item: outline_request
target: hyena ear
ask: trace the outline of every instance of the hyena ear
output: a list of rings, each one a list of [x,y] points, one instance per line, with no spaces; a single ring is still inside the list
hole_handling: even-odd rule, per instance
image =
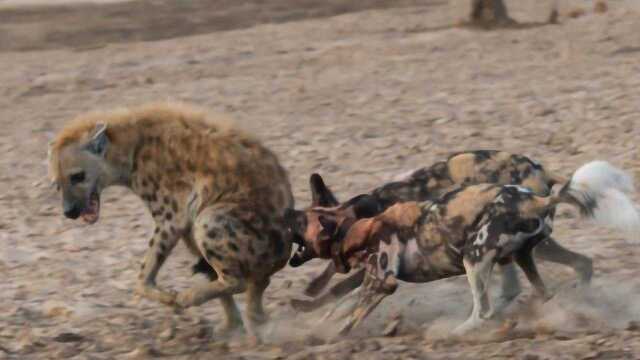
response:
[[[100,123],[96,125],[95,132],[93,136],[86,146],[87,150],[94,154],[101,156],[104,156],[109,143],[109,139],[106,133],[107,128],[106,124]]]
[[[315,173],[310,176],[310,185],[312,197],[312,206],[331,207],[339,205],[339,203],[331,191],[325,184],[322,178],[319,174]]]
[[[318,219],[323,229],[323,231],[325,231],[329,234],[334,234],[337,227],[337,223],[327,217],[323,216],[319,216]]]

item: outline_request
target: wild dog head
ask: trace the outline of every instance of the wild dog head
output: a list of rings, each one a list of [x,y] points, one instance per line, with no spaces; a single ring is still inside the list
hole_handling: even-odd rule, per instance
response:
[[[344,203],[340,204],[332,192],[325,184],[320,175],[312,174],[310,178],[310,184],[312,196],[312,205],[304,210],[286,209],[285,214],[287,229],[293,243],[299,246],[290,261],[290,265],[294,267],[299,266],[314,258],[331,258],[331,248],[337,232],[346,230],[356,219],[375,216],[383,210],[378,201],[372,195],[359,195]]]
[[[110,143],[107,131],[107,126],[103,124],[98,124],[89,128],[83,129],[78,129],[74,132],[64,132],[50,144],[48,156],[50,178],[62,194],[62,205],[64,214],[67,218],[74,219],[80,217],[87,223],[92,224],[98,221],[100,210],[100,194],[103,189],[118,182],[118,171],[105,159]]]

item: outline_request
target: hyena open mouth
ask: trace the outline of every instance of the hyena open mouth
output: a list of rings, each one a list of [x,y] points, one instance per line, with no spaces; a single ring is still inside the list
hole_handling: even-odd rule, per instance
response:
[[[96,223],[99,219],[100,207],[100,197],[95,189],[91,194],[88,202],[88,206],[86,206],[81,215],[83,221],[88,224],[92,224]]]

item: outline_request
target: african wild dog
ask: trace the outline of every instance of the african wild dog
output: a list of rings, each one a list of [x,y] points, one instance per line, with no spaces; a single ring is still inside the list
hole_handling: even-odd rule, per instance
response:
[[[541,165],[524,156],[489,150],[480,150],[453,154],[445,161],[414,171],[404,178],[378,187],[366,195],[354,198],[347,202],[340,204],[318,174],[311,175],[312,206],[303,211],[288,210],[286,217],[290,223],[293,239],[299,246],[289,264],[293,266],[298,266],[315,257],[324,257],[326,248],[322,244],[331,240],[327,232],[319,221],[319,216],[335,220],[344,230],[358,218],[374,216],[398,201],[423,201],[436,199],[456,185],[486,183],[523,185],[539,195],[547,195],[554,184],[564,183],[566,179],[550,172]],[[568,250],[561,246],[550,236],[541,240],[535,251],[536,256],[545,260],[570,266],[577,272],[581,283],[588,283],[592,275],[592,261],[587,257]],[[300,310],[309,311],[342,294],[357,286],[361,282],[362,274],[357,273],[351,278],[343,280],[338,286],[322,296],[310,301],[301,301],[295,300],[291,303]],[[521,290],[515,268],[512,264],[500,265],[503,277],[502,292],[499,300],[506,303],[517,297]],[[306,295],[317,296],[335,272],[334,264],[329,264],[325,271],[307,287]],[[553,211],[549,216],[553,220]]]
[[[140,273],[137,291],[140,295],[178,308],[198,305],[219,297],[225,310],[228,330],[243,325],[233,295],[247,291],[249,325],[266,320],[262,302],[263,293],[272,274],[285,266],[291,252],[291,242],[284,235],[282,212],[294,204],[287,175],[275,155],[257,140],[235,128],[228,122],[182,104],[152,104],[130,109],[81,115],[64,127],[51,144],[49,158],[50,175],[62,192],[64,215],[72,220],[80,217],[89,223],[95,223],[99,217],[101,192],[111,185],[127,186],[144,201],[154,220],[155,227]],[[156,287],[155,280],[162,265],[180,238],[184,241],[190,251],[202,259],[197,268],[208,273],[212,281],[176,294]]]
[[[490,276],[495,263],[518,263],[534,287],[537,296],[547,300],[549,295],[537,271],[531,252],[537,244],[552,232],[551,215],[558,203],[566,203],[577,207],[584,216],[593,218],[607,225],[625,230],[640,229],[640,218],[633,204],[620,190],[628,190],[629,181],[624,173],[603,162],[592,162],[577,170],[573,177],[562,188],[551,195],[541,196],[522,186],[486,184],[462,186],[445,194],[435,201],[396,203],[377,216],[357,220],[346,229],[341,229],[334,219],[320,217],[323,226],[331,232],[330,255],[337,271],[346,273],[352,268],[364,268],[364,279],[357,303],[340,334],[346,333],[356,326],[387,296],[393,293],[398,285],[397,280],[420,283],[466,274],[470,284],[473,297],[473,311],[468,320],[454,330],[454,334],[462,334],[477,327],[483,320],[491,317],[493,313],[488,294]]]

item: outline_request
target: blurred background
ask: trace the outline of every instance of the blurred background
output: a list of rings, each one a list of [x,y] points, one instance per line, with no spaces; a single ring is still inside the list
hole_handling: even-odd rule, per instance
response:
[[[560,174],[568,175],[585,162],[601,158],[640,176],[640,35],[640,2],[635,0],[245,0],[0,0],[0,297],[0,359],[212,358],[436,358],[619,359],[640,357],[639,246],[622,240],[622,235],[580,221],[567,209],[561,210],[553,232],[562,245],[594,258],[595,278],[592,288],[578,291],[572,286],[575,275],[563,266],[542,264],[542,277],[560,294],[543,306],[525,306],[527,316],[514,332],[491,342],[452,343],[438,337],[467,316],[471,299],[464,277],[415,286],[404,284],[396,295],[386,300],[361,330],[348,339],[326,340],[337,324],[317,324],[323,312],[296,315],[287,301],[300,296],[309,278],[323,267],[321,262],[279,272],[266,293],[266,304],[273,321],[262,329],[268,344],[247,349],[240,339],[221,339],[215,331],[222,314],[217,301],[178,315],[163,306],[134,297],[133,291],[139,265],[153,227],[139,200],[123,189],[110,189],[105,195],[101,222],[88,228],[62,218],[59,198],[46,179],[46,145],[64,123],[78,113],[168,99],[190,102],[234,117],[240,126],[254,133],[279,155],[291,178],[298,207],[309,205],[308,175],[318,171],[342,200],[366,191],[405,171],[435,163],[456,150],[500,149],[529,156]],[[193,261],[180,244],[159,276],[159,284],[180,290],[205,279],[189,274]],[[391,332],[383,331],[399,312],[403,320]]]

